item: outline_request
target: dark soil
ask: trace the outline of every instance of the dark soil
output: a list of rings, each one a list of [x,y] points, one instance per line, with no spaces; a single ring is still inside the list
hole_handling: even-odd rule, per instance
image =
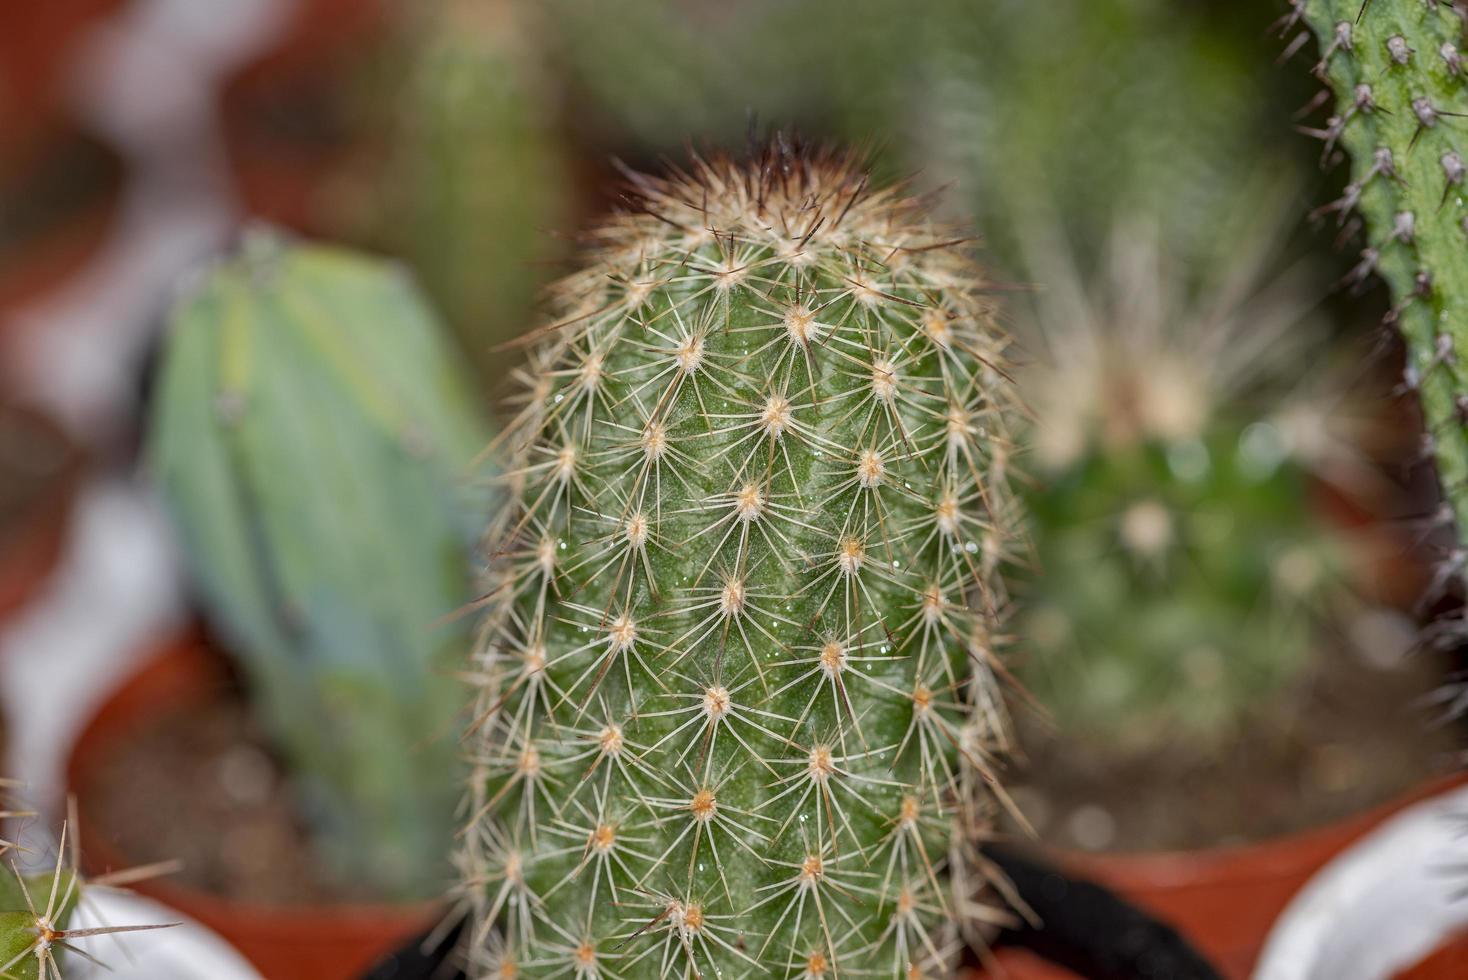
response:
[[[1256,841],[1324,825],[1379,805],[1433,776],[1453,771],[1464,741],[1460,727],[1438,721],[1423,699],[1443,682],[1448,666],[1426,654],[1407,655],[1390,664],[1368,663],[1357,655],[1339,652],[1322,661],[1299,685],[1238,730],[1209,748],[1173,743],[1121,758],[1097,740],[1067,736],[1033,714],[1019,719],[1019,743],[1027,748],[1028,763],[1011,778],[1019,805],[1043,840],[1061,847],[1111,851],[1180,850]]]
[[[224,691],[209,703],[185,705],[149,720],[107,746],[89,766],[77,791],[89,835],[105,835],[106,843],[131,865],[180,859],[184,869],[170,879],[233,900],[273,904],[320,904],[373,898],[333,884],[317,864],[282,766],[272,757],[240,694]]]

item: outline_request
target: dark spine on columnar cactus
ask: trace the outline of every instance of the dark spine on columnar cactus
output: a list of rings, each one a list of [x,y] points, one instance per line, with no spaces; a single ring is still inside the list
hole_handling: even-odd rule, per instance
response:
[[[1324,124],[1307,130],[1323,141],[1327,160],[1343,148],[1351,157],[1351,178],[1342,196],[1319,210],[1344,225],[1358,214],[1365,219],[1366,245],[1348,279],[1360,283],[1375,273],[1387,281],[1394,301],[1387,318],[1400,329],[1408,349],[1405,388],[1418,392],[1428,428],[1424,450],[1436,458],[1441,484],[1461,534],[1468,526],[1468,379],[1464,359],[1468,357],[1468,188],[1464,182],[1468,157],[1468,70],[1464,63],[1464,6],[1443,0],[1292,0],[1286,26],[1304,19],[1319,41],[1319,59],[1313,70],[1334,92],[1333,110]],[[1464,551],[1452,557],[1453,573],[1462,570]]]
[[[850,155],[790,149],[779,141],[748,164],[706,157],[668,178],[631,177],[633,207],[597,230],[588,264],[553,291],[556,320],[533,333],[515,421],[503,436],[508,503],[488,532],[491,568],[475,672],[480,688],[471,812],[463,858],[475,917],[471,940],[476,976],[735,977],[940,976],[951,966],[963,929],[988,915],[973,845],[988,819],[1006,729],[992,645],[1004,596],[996,570],[1011,544],[1013,508],[1005,483],[1011,398],[1003,367],[1006,343],[962,244],[898,187],[874,187]]]

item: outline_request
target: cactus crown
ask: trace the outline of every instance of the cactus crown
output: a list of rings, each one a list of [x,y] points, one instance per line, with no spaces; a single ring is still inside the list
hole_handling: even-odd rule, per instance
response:
[[[502,437],[509,501],[490,526],[491,573],[475,674],[481,689],[465,867],[476,916],[472,947],[480,976],[575,974],[582,977],[924,975],[943,969],[980,889],[966,847],[983,816],[1005,727],[992,652],[1003,595],[995,571],[1010,544],[1012,509],[1005,487],[1010,397],[1002,367],[1005,342],[960,239],[928,222],[921,203],[897,187],[873,187],[852,154],[795,148],[778,139],[747,163],[711,156],[665,178],[630,175],[632,207],[593,233],[589,263],[554,290],[554,322],[534,332],[516,418]]]

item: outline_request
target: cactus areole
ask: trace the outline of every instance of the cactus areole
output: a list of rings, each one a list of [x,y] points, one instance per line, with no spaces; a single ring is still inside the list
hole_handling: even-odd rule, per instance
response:
[[[1417,393],[1426,423],[1422,455],[1435,459],[1443,492],[1461,538],[1468,530],[1468,393],[1461,360],[1468,354],[1468,131],[1468,75],[1464,63],[1466,4],[1444,0],[1292,0],[1284,23],[1289,32],[1302,20],[1319,42],[1314,74],[1328,85],[1333,97],[1327,119],[1304,130],[1322,141],[1327,164],[1343,149],[1350,157],[1350,179],[1340,197],[1317,210],[1343,227],[1360,216],[1366,228],[1361,257],[1346,279],[1354,285],[1379,275],[1390,287],[1393,302],[1386,319],[1400,330],[1408,352],[1402,388]],[[1452,550],[1436,588],[1462,573],[1468,554],[1461,546]]]
[[[532,333],[514,421],[501,438],[509,503],[491,522],[485,618],[473,670],[481,689],[472,738],[476,767],[463,862],[476,920],[470,932],[475,976],[658,977],[944,976],[985,898],[974,844],[991,809],[1006,733],[993,650],[1013,506],[1005,488],[1010,396],[1002,362],[1006,343],[959,237],[928,220],[922,202],[897,187],[872,187],[854,156],[794,149],[778,141],[748,163],[705,157],[667,178],[631,177],[633,207],[594,231],[588,264],[553,290],[553,322]]]

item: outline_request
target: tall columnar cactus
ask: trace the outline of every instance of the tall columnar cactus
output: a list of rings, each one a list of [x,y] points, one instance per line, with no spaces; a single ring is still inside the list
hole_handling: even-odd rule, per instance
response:
[[[471,487],[467,474],[486,437],[459,366],[432,315],[401,271],[338,250],[287,243],[269,232],[254,232],[237,258],[218,264],[181,303],[171,326],[151,433],[153,463],[199,583],[207,612],[245,668],[258,714],[295,770],[322,853],[344,879],[392,894],[432,894],[446,873],[459,790],[453,724],[463,696],[452,674],[463,634],[436,623],[469,599],[470,556],[486,494]]]
[[[940,976],[963,930],[982,916],[982,878],[971,846],[983,828],[1005,730],[993,645],[1004,596],[995,570],[1009,549],[1013,509],[1005,488],[1010,407],[1002,336],[960,239],[926,219],[921,202],[870,182],[850,156],[792,149],[778,141],[746,165],[715,156],[669,178],[632,177],[634,208],[598,229],[588,265],[553,291],[556,319],[534,333],[517,418],[504,437],[509,504],[491,524],[488,614],[476,663],[481,692],[465,863],[477,976],[735,977]]]
[[[556,145],[550,93],[537,68],[529,11],[517,0],[436,0],[411,7],[405,69],[392,73],[395,86],[372,106],[379,114],[386,108],[389,148],[370,179],[359,188],[361,234],[406,261],[462,340],[473,362],[492,372],[492,348],[517,333],[531,309],[548,265],[562,253],[561,242],[547,232],[560,224],[568,199],[566,170]]]
[[[1463,4],[1440,0],[1292,0],[1286,26],[1305,20],[1320,42],[1314,71],[1333,91],[1334,107],[1325,123],[1309,130],[1322,140],[1328,161],[1341,147],[1351,155],[1351,177],[1342,196],[1319,209],[1343,225],[1359,213],[1366,223],[1366,245],[1349,278],[1359,282],[1376,273],[1389,283],[1394,301],[1388,316],[1400,330],[1409,350],[1404,386],[1418,392],[1427,425],[1425,451],[1436,457],[1440,482],[1461,534],[1468,529],[1468,386],[1463,359],[1468,356],[1468,82]],[[1450,571],[1461,572],[1468,553],[1455,550]],[[1305,39],[1302,33],[1292,41],[1295,48]]]

